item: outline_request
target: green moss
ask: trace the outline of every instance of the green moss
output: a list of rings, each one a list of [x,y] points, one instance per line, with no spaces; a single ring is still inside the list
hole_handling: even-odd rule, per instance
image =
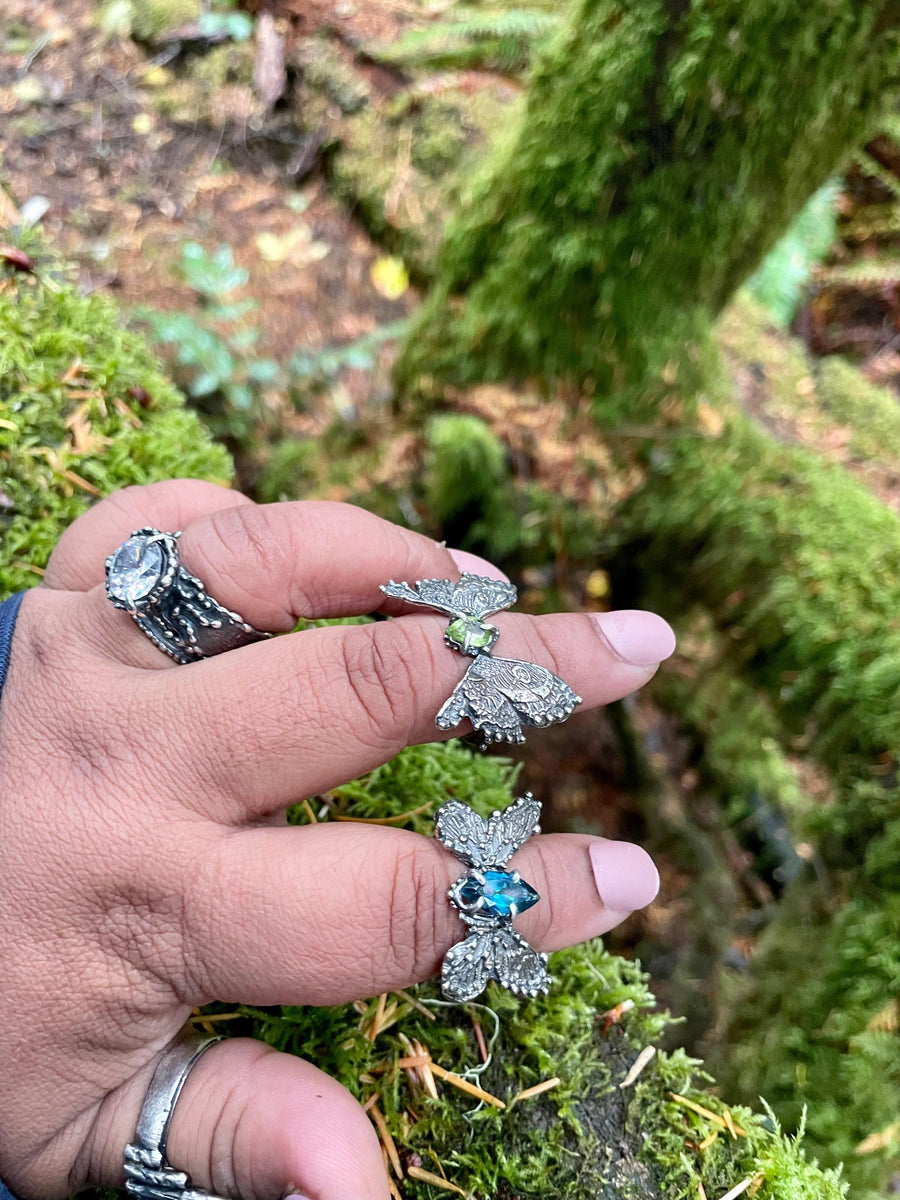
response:
[[[487,379],[532,378],[572,380],[624,404],[658,400],[647,385],[662,376],[694,391],[701,381],[691,354],[704,344],[710,319],[758,263],[805,202],[858,143],[895,83],[900,45],[892,0],[861,6],[847,2],[811,7],[794,0],[734,0],[714,5],[579,0],[568,13],[565,26],[538,57],[520,121],[482,169],[441,250],[437,283],[410,334],[397,369],[397,382],[406,393],[430,380],[458,386]]]
[[[140,0],[131,3],[131,31],[137,39],[153,41],[168,33],[197,20],[201,12],[200,0]]]
[[[835,421],[849,427],[851,432],[850,449],[869,463],[896,472],[900,467],[900,411],[895,392],[885,387],[880,387],[868,381],[853,364],[837,357],[820,360],[816,372],[818,398],[823,411]]]
[[[509,124],[516,106],[515,91],[502,82],[474,88],[450,81],[440,88],[412,86],[389,101],[361,90],[362,83],[331,55],[318,51],[314,70],[305,67],[304,88],[308,97],[303,106],[305,122],[329,130],[336,143],[329,163],[338,192],[356,209],[379,240],[399,251],[420,276],[432,274],[448,213],[453,211],[477,162],[486,154],[497,129]]]
[[[724,639],[728,653],[691,698],[681,688],[678,701],[709,739],[709,769],[740,787],[777,787],[784,754],[802,752],[831,775],[831,802],[823,806],[797,793],[795,780],[783,779],[785,807],[816,848],[820,883],[807,871],[792,882],[742,985],[735,984],[729,1035],[715,1066],[744,1099],[764,1094],[789,1121],[796,1119],[803,1096],[811,1100],[809,1120],[811,1143],[827,1162],[846,1156],[854,1179],[867,1189],[885,1183],[898,1162],[896,1146],[867,1156],[853,1156],[854,1146],[890,1123],[900,1104],[900,1080],[886,1059],[886,1039],[867,1035],[867,1025],[896,993],[895,919],[900,889],[900,838],[894,776],[900,751],[900,731],[895,700],[900,683],[900,520],[840,466],[827,464],[801,447],[775,442],[743,416],[732,413],[720,438],[684,439],[656,449],[647,485],[620,513],[624,550],[622,585],[635,587],[630,596],[673,616],[701,604]]]
[[[490,547],[495,554],[505,556],[519,542],[519,530],[512,494],[506,448],[482,420],[469,414],[443,414],[432,419],[426,428],[425,489],[429,509],[444,537],[452,544],[474,549]]]
[[[230,42],[213,48],[189,63],[186,74],[188,79],[200,86],[205,95],[212,95],[219,89],[229,84],[252,85],[254,51],[251,43],[236,43]]]
[[[891,481],[900,468],[900,412],[894,391],[869,382],[853,364],[836,356],[812,361],[800,341],[779,334],[767,312],[744,291],[724,312],[717,326],[717,339],[735,379],[739,399],[758,422],[785,439],[813,445],[834,457],[831,438],[837,432],[842,461],[860,478],[877,484]]]
[[[33,585],[61,533],[94,499],[127,484],[191,475],[228,482],[232,468],[226,452],[211,441],[174,387],[161,374],[144,341],[122,329],[110,304],[95,296],[86,299],[55,277],[49,264],[34,278],[4,270],[4,286],[0,294],[0,492],[0,595]]]

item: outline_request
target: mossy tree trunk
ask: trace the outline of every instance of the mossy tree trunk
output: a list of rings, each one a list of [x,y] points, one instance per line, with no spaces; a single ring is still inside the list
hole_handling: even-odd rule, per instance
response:
[[[679,601],[700,600],[718,632],[743,635],[724,669],[729,679],[747,677],[767,700],[785,755],[796,752],[791,736],[816,726],[809,754],[830,775],[835,813],[816,828],[833,886],[826,900],[805,874],[788,889],[743,992],[747,1003],[731,1025],[726,1084],[771,1097],[791,1120],[798,1117],[796,1098],[808,1099],[817,1150],[850,1158],[863,1196],[881,1195],[897,1155],[853,1159],[852,1148],[896,1114],[895,1030],[878,1023],[895,994],[896,952],[887,932],[896,923],[896,729],[887,729],[896,660],[891,639],[897,609],[878,589],[896,592],[896,518],[842,472],[771,441],[735,406],[709,334],[714,318],[815,190],[841,166],[900,90],[900,3],[835,0],[810,5],[788,0],[576,0],[565,29],[537,62],[520,121],[485,166],[449,230],[433,287],[406,341],[395,375],[401,395],[430,394],[481,382],[525,379],[592,397],[603,425],[626,414],[648,419],[669,398],[686,403],[703,393],[728,415],[721,437],[670,439],[648,456],[646,485],[618,522],[635,590],[628,601],[652,604],[655,579],[669,616]],[[829,637],[830,585],[841,578],[835,628]],[[848,867],[841,857],[868,843],[864,864]],[[744,621],[732,610],[737,596],[756,616]],[[885,556],[869,571],[860,550]],[[859,638],[871,629],[880,639],[864,649]],[[793,1086],[808,1071],[809,1089]],[[663,410],[677,421],[681,404]]]
[[[433,290],[407,341],[396,372],[401,394],[427,381],[453,385],[527,377],[585,383],[596,395],[653,399],[673,386],[682,392],[702,378],[703,347],[710,319],[753,268],[810,195],[860,141],[900,79],[900,4],[895,0],[834,0],[813,4],[787,0],[577,0],[565,28],[536,64],[521,120],[486,166],[447,236]]]

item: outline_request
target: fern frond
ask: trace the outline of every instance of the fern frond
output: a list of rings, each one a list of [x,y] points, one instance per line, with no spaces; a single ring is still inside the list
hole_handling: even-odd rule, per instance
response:
[[[832,285],[853,287],[864,290],[900,285],[900,256],[876,260],[865,260],[852,263],[820,268],[817,272],[817,278],[820,282]]]
[[[436,22],[426,28],[409,31],[392,45],[373,44],[366,47],[366,52],[373,58],[392,65],[416,67],[467,67],[492,65],[511,70],[522,69],[528,65],[536,49],[559,28],[560,15],[535,9],[514,9],[498,11],[485,11],[461,7],[454,10],[452,19]]]
[[[865,150],[858,150],[854,156],[854,160],[865,175],[875,178],[897,200],[900,200],[900,179],[873,156]]]

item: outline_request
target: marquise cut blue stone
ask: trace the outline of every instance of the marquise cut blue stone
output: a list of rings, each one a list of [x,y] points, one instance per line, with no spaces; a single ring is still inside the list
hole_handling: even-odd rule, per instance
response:
[[[479,899],[483,898],[484,902],[478,911],[484,915],[505,918],[512,916],[512,905],[520,913],[534,905],[540,898],[539,894],[524,880],[515,881],[512,873],[500,870],[486,870],[481,873],[485,879],[483,884],[473,875],[469,875],[460,888],[458,894],[461,901],[467,909],[474,909]]]

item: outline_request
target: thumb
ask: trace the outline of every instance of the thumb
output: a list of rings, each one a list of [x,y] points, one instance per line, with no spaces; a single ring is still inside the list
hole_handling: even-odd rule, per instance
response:
[[[310,1063],[249,1039],[232,1039],[211,1047],[199,1060],[187,1078],[171,1119],[166,1154],[173,1167],[189,1172],[193,1184],[220,1196],[254,1200],[274,1200],[292,1193],[313,1200],[389,1200],[390,1195],[378,1137],[360,1105],[343,1086]]]

